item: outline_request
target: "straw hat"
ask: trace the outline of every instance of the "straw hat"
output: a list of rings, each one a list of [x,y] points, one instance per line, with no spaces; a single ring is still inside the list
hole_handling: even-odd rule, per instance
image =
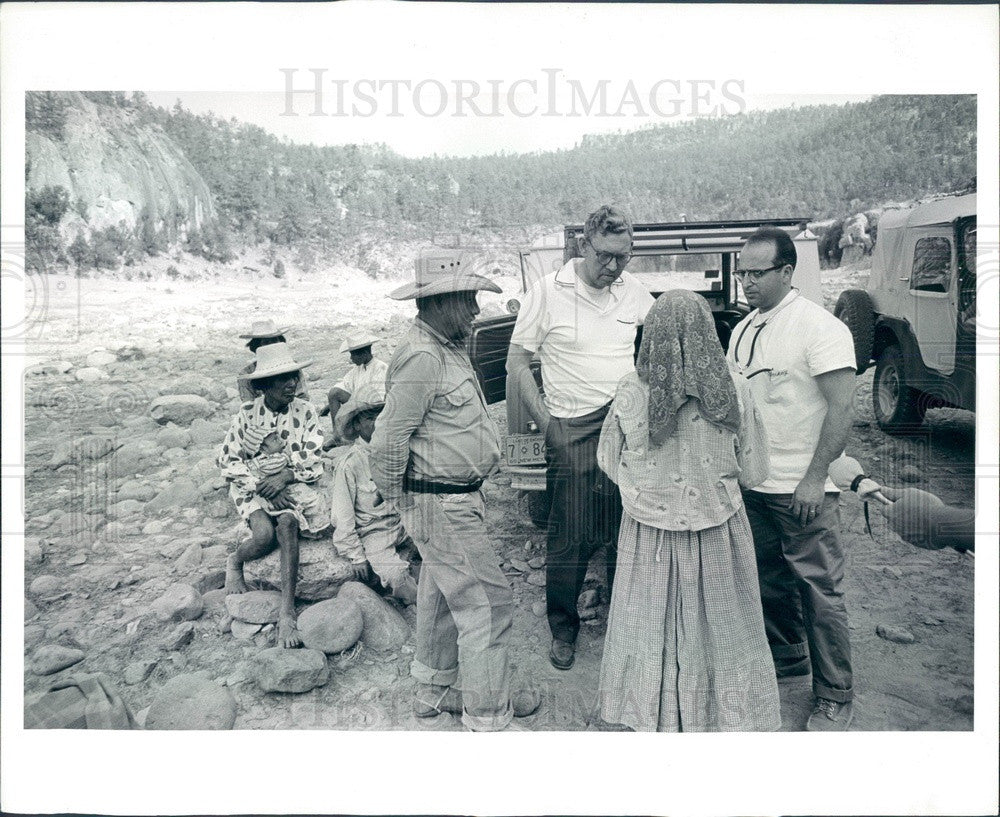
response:
[[[241,334],[239,337],[243,339],[259,339],[275,337],[283,335],[288,331],[286,328],[278,328],[271,319],[253,321],[249,334]]]
[[[299,361],[295,360],[287,343],[279,342],[257,348],[254,370],[242,376],[248,380],[252,380],[295,371],[302,369],[312,364],[313,360]]]
[[[472,272],[474,257],[463,251],[436,248],[432,250],[422,252],[415,262],[415,281],[404,285],[390,293],[390,297],[397,300],[405,300],[452,292],[476,290],[486,290],[498,293],[502,291],[499,286],[487,278]]]
[[[368,347],[379,341],[380,339],[371,334],[358,332],[348,337],[341,345],[339,351],[345,353]]]
[[[335,421],[337,433],[345,439],[352,441],[356,439],[358,435],[351,421],[359,414],[370,409],[379,408],[385,406],[385,395],[384,384],[381,388],[376,384],[367,384],[354,393],[338,412]]]

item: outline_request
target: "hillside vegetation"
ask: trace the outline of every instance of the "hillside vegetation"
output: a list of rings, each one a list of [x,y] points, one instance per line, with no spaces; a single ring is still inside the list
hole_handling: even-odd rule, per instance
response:
[[[41,269],[70,262],[96,266],[93,242],[113,243],[125,261],[177,245],[202,255],[225,259],[232,248],[267,242],[276,247],[308,246],[321,257],[339,251],[361,239],[424,236],[434,231],[481,232],[521,225],[553,226],[580,220],[599,202],[614,200],[629,209],[638,221],[661,220],[795,216],[812,219],[847,215],[885,203],[968,186],[976,168],[976,104],[974,96],[883,96],[858,104],[782,109],[585,138],[574,149],[519,155],[405,158],[382,145],[313,146],[293,144],[252,125],[189,112],[179,102],[170,110],[152,106],[142,93],[27,94],[29,182],[26,210],[30,263]],[[79,140],[77,111],[86,106],[100,110],[114,140],[126,121],[135,143],[151,145],[148,161],[155,164],[172,143],[211,193],[211,206],[201,210],[197,227],[138,212],[118,225],[97,227],[86,217],[100,202],[79,197],[89,186],[77,182],[73,193],[54,183],[32,184],[30,166],[42,156],[77,156],[69,147]],[[128,167],[122,167],[122,187],[130,183]]]

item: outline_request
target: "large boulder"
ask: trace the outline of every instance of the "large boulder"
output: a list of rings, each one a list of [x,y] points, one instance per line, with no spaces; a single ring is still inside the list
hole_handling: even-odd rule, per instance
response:
[[[104,436],[89,436],[70,441],[63,441],[57,444],[53,454],[48,464],[49,468],[55,469],[67,464],[100,459],[113,451],[115,447],[113,440]]]
[[[226,429],[201,418],[195,418],[191,423],[189,430],[193,444],[197,446],[220,446],[225,436]]]
[[[31,668],[34,673],[41,676],[52,674],[80,662],[85,658],[85,654],[80,650],[56,644],[48,644],[38,648],[31,659]]]
[[[189,508],[197,504],[201,498],[197,485],[193,480],[186,478],[177,478],[145,504],[147,513],[154,513],[170,509],[181,508]]]
[[[160,395],[184,395],[193,394],[214,402],[224,402],[227,398],[226,388],[223,383],[203,375],[189,374],[176,379],[167,385],[160,388]]]
[[[299,568],[296,586],[296,597],[304,601],[312,602],[330,599],[336,596],[339,589],[350,575],[351,563],[337,554],[328,539],[318,540],[301,539]],[[247,562],[244,567],[246,579],[263,582],[280,587],[280,555],[277,549],[269,555],[253,562]]]
[[[163,449],[152,440],[146,439],[136,439],[124,443],[115,453],[109,463],[109,476],[120,478],[130,477],[143,472],[158,461],[159,455]]]
[[[205,606],[200,594],[189,584],[178,583],[170,587],[158,598],[152,603],[151,608],[155,615],[162,621],[183,621],[197,619],[202,613]]]
[[[361,636],[363,629],[363,620],[361,609],[355,601],[349,598],[339,597],[311,605],[298,616],[298,630],[306,648],[319,650],[328,654],[339,653],[355,645]]]
[[[156,434],[156,443],[166,449],[179,448],[183,449],[190,445],[192,440],[192,436],[188,429],[182,428],[172,424],[169,424]]]
[[[227,730],[234,726],[236,715],[236,703],[230,691],[200,674],[184,674],[170,679],[157,694],[149,710],[145,723],[146,730]]]
[[[172,422],[179,426],[188,426],[196,417],[206,418],[214,412],[214,406],[202,396],[195,394],[176,394],[162,396],[155,398],[150,405],[150,414],[155,421],[162,425]]]
[[[343,585],[338,594],[338,599],[349,599],[355,602],[361,611],[363,622],[362,638],[366,647],[377,651],[388,651],[400,649],[409,640],[411,629],[399,612],[369,587],[359,582],[351,581]]]
[[[251,591],[245,593],[233,594],[226,597],[226,607],[230,615],[235,619],[254,624],[263,624],[277,622],[279,617],[281,602],[281,593],[276,591]]]
[[[263,691],[268,692],[303,693],[326,683],[329,675],[326,657],[323,652],[315,649],[287,649],[280,647],[274,647],[262,651],[255,657],[252,671],[254,679]]]

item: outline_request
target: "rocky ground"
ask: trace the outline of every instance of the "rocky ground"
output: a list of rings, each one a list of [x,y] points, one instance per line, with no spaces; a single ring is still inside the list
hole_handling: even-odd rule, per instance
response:
[[[317,361],[308,371],[311,396],[321,396],[348,365],[336,349],[348,329],[366,328],[384,339],[375,353],[388,360],[412,313],[412,304],[385,298],[397,281],[374,281],[356,270],[336,269],[305,276],[214,276],[195,281],[128,281],[51,276],[31,318],[25,392],[25,693],[29,702],[55,681],[77,672],[106,672],[140,722],[151,728],[184,725],[183,718],[215,718],[219,727],[282,729],[461,729],[458,719],[448,714],[424,721],[410,715],[413,608],[400,609],[355,585],[313,616],[312,648],[292,657],[274,652],[273,597],[265,593],[236,609],[219,589],[226,555],[245,534],[214,464],[216,449],[237,405],[234,376],[249,358],[237,337],[254,318],[269,317],[290,327],[289,338],[297,354]],[[871,538],[855,495],[841,497],[847,560],[846,588],[857,684],[857,730],[969,730],[973,724],[973,558],[950,551],[924,552],[899,541],[873,509]],[[585,590],[585,621],[573,670],[559,673],[547,663],[548,631],[544,615],[544,536],[528,522],[524,501],[500,476],[486,484],[489,528],[518,604],[512,641],[517,670],[541,685],[544,704],[524,725],[532,730],[609,730],[593,709],[607,611],[603,576],[592,569]],[[859,378],[859,415],[848,450],[881,482],[917,484],[958,505],[972,504],[975,418],[958,411],[931,411],[925,434],[907,440],[880,433],[871,415],[871,373]],[[811,703],[807,679],[781,683],[784,730],[802,730]],[[828,296],[864,280],[864,269],[826,270]],[[518,291],[511,275],[487,312]]]

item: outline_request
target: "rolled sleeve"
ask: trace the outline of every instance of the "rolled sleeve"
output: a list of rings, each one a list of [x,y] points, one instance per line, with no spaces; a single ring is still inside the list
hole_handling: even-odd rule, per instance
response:
[[[830,372],[845,369],[857,370],[852,336],[848,327],[838,320],[824,322],[816,328],[822,331],[813,331],[805,353],[810,375],[814,377]]]

